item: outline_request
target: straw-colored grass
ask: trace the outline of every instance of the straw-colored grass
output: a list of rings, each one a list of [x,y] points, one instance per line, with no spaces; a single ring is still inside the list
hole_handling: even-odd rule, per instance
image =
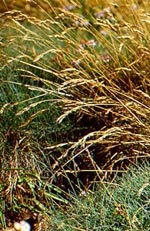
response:
[[[1,128],[2,133],[1,156],[3,160],[1,174],[3,197],[11,206],[19,200],[25,208],[30,204],[30,211],[36,205],[38,209],[48,211],[50,201],[67,202],[70,192],[79,193],[84,189],[88,190],[96,182],[102,183],[104,179],[114,178],[118,172],[124,172],[130,164],[137,164],[139,160],[149,158],[150,145],[149,118],[150,114],[149,101],[149,87],[150,81],[149,77],[150,47],[149,1],[138,1],[119,0],[114,3],[113,1],[99,3],[99,1],[73,1],[69,4],[65,2],[62,6],[52,3],[48,3],[51,10],[47,12],[40,6],[46,14],[43,19],[15,10],[8,11],[2,14],[0,19],[1,31],[1,44],[3,48],[1,54],[1,107],[0,111],[3,122]],[[29,198],[26,202],[21,195],[29,192]]]

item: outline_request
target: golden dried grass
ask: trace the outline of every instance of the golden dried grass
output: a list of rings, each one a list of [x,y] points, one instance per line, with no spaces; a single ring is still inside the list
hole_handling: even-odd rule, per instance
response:
[[[63,187],[68,182],[71,187],[78,183],[78,177],[84,184],[84,186],[89,187],[93,181],[101,180],[112,173],[125,170],[128,164],[136,164],[138,159],[143,158],[149,158],[150,145],[149,122],[150,109],[149,108],[149,78],[150,74],[148,65],[150,60],[149,34],[150,28],[149,22],[148,1],[141,1],[140,3],[125,1],[117,1],[115,5],[111,2],[106,4],[105,8],[100,7],[92,8],[93,12],[90,11],[93,3],[95,4],[99,1],[89,2],[89,5],[73,2],[78,5],[77,9],[71,11],[66,8],[59,8],[59,12],[53,19],[50,14],[48,20],[40,20],[34,17],[27,16],[22,13],[15,13],[11,12],[11,24],[6,20],[5,27],[11,29],[7,47],[16,52],[9,56],[7,62],[1,69],[13,62],[25,67],[20,69],[18,82],[13,80],[10,84],[22,85],[22,79],[26,79],[29,83],[23,85],[29,90],[39,92],[38,96],[21,101],[14,104],[20,108],[16,114],[16,118],[21,115],[25,114],[33,108],[37,107],[37,111],[21,124],[21,128],[32,122],[35,117],[53,105],[61,108],[62,114],[58,117],[57,121],[60,125],[68,117],[72,120],[74,126],[75,135],[63,143],[51,144],[46,146],[44,150],[50,150],[50,154],[53,158],[50,174],[50,178],[49,182],[58,184]],[[47,107],[39,110],[37,106],[47,102]],[[44,95],[53,97],[49,99],[42,99]],[[39,81],[42,83],[42,87],[38,85]],[[58,150],[58,155],[54,155]],[[54,182],[58,179],[58,183]]]

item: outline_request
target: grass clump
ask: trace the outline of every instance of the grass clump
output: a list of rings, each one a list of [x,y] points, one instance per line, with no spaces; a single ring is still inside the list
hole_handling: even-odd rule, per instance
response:
[[[149,230],[150,221],[149,214],[149,207],[150,203],[149,198],[150,189],[149,178],[149,164],[145,164],[144,166],[131,168],[129,172],[122,177],[117,177],[114,182],[102,182],[104,183],[103,187],[102,185],[96,186],[96,190],[92,191],[87,194],[82,194],[82,196],[75,201],[71,208],[66,209],[62,212],[58,212],[54,219],[51,225],[49,230],[74,230],[92,230],[96,231],[101,230],[116,230],[120,231],[127,230],[140,230],[144,231]]]
[[[70,200],[72,193],[77,193],[90,189],[95,182],[101,182],[106,179],[112,179],[119,172],[124,172],[130,164],[136,164],[138,160],[144,158],[148,160],[150,148],[149,117],[149,69],[148,65],[150,60],[149,43],[149,1],[131,2],[118,0],[114,3],[113,1],[106,2],[90,1],[74,1],[70,4],[61,5],[47,2],[51,8],[51,12],[46,12],[46,18],[40,19],[22,11],[12,10],[1,14],[1,43],[3,48],[1,52],[1,107],[0,111],[2,123],[0,128],[2,132],[1,141],[2,172],[1,176],[2,188],[2,200],[8,203],[7,209],[15,204],[14,211],[18,211],[16,200],[25,208],[33,209],[35,204],[41,211],[48,211],[52,200],[55,205],[59,201],[68,203],[66,199]],[[24,202],[20,194],[26,195],[29,191],[29,199]],[[41,206],[37,206],[38,200]]]

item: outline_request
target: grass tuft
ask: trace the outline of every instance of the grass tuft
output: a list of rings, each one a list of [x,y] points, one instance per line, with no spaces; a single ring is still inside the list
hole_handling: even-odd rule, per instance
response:
[[[149,78],[150,74],[149,67],[150,58],[149,0],[138,1],[119,0],[115,2],[111,1],[88,1],[75,1],[58,3],[60,1],[44,1],[42,5],[38,1],[33,4],[41,16],[38,17],[30,4],[23,9],[12,1],[12,5],[4,1],[6,9],[0,15],[0,42],[2,46],[0,53],[1,88],[0,111],[1,123],[0,127],[1,173],[1,201],[2,209],[1,222],[5,227],[5,211],[13,210],[14,216],[21,210],[27,208],[29,210],[42,211],[49,214],[50,204],[57,206],[62,203],[68,204],[74,195],[90,190],[93,184],[107,180],[114,180],[117,174],[125,172],[130,165],[136,165],[144,159],[149,160],[150,145],[149,120],[150,113],[149,104]],[[118,211],[123,214],[121,220],[128,226],[133,227],[130,214],[124,209],[117,207]],[[117,205],[113,204],[113,209]],[[20,210],[19,203],[22,207]],[[59,229],[63,229],[61,225]]]

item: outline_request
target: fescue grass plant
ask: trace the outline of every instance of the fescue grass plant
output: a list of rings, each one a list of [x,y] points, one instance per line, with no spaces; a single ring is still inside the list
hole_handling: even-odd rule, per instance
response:
[[[23,11],[13,10],[2,13],[0,21],[1,29],[0,36],[2,48],[0,56],[1,64],[0,68],[1,72],[1,106],[0,110],[1,116],[1,192],[2,222],[5,227],[5,211],[13,211],[15,215],[20,209],[19,204],[25,209],[45,212],[49,214],[51,204],[68,203],[73,200],[71,195],[90,190],[96,182],[103,185],[103,181],[115,179],[117,173],[123,172],[131,165],[135,165],[143,159],[148,160],[150,148],[149,117],[150,113],[149,104],[149,77],[150,47],[149,0],[139,1],[118,0],[114,1],[73,1],[69,3],[65,2],[61,4],[47,1],[50,11],[46,11],[44,7],[40,5],[41,12],[45,15],[40,19]]]
[[[82,230],[86,231],[87,230],[99,231],[100,230],[105,231],[110,230],[119,231],[130,230],[143,231],[150,230],[149,205],[150,205],[149,196],[150,191],[149,176],[149,164],[145,164],[140,167],[131,168],[129,172],[122,177],[117,177],[114,182],[109,182],[103,181],[104,185],[102,187],[97,185],[95,190],[81,195],[75,200],[73,206],[64,211],[58,211],[56,217],[55,214],[49,224],[49,230],[66,230],[71,231]]]

